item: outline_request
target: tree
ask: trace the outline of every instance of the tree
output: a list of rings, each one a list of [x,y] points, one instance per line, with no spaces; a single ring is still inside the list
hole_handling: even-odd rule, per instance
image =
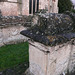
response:
[[[59,13],[62,13],[66,11],[71,11],[72,5],[73,7],[71,0],[60,0],[58,1]]]

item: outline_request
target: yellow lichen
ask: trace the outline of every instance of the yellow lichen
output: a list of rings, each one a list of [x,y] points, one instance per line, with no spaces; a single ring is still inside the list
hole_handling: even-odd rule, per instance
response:
[[[53,43],[54,39],[56,39],[56,36],[47,36],[47,37],[51,43],[52,41]]]

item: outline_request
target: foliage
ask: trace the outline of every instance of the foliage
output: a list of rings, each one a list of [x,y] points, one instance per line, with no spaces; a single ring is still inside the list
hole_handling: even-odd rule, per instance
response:
[[[72,3],[71,0],[59,0],[58,5],[59,9],[59,13],[62,13],[66,11],[71,11],[72,7]]]
[[[28,52],[28,43],[26,42],[27,43],[22,43],[13,45],[9,45],[1,47],[0,48],[0,71],[8,68],[11,68],[19,64],[26,62],[28,62],[28,57],[29,59],[28,55],[29,57]]]
[[[75,9],[72,9],[71,12],[75,13]]]

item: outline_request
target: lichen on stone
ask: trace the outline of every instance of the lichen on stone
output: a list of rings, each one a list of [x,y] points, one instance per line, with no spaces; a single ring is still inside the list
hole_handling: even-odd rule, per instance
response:
[[[42,43],[46,45],[54,46],[55,45],[59,44],[64,43],[72,39],[73,38],[75,38],[75,33],[73,31],[73,23],[74,23],[69,15],[61,14],[49,13],[45,13],[43,14],[38,14],[36,17],[38,18],[36,23],[37,24],[33,26],[27,30],[21,32],[21,34],[22,34],[34,40],[35,41]]]

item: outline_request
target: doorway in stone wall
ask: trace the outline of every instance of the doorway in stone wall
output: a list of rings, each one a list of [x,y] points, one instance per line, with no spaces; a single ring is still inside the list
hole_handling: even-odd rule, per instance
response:
[[[29,0],[29,14],[35,14],[33,13],[38,12],[39,8],[39,0]]]

